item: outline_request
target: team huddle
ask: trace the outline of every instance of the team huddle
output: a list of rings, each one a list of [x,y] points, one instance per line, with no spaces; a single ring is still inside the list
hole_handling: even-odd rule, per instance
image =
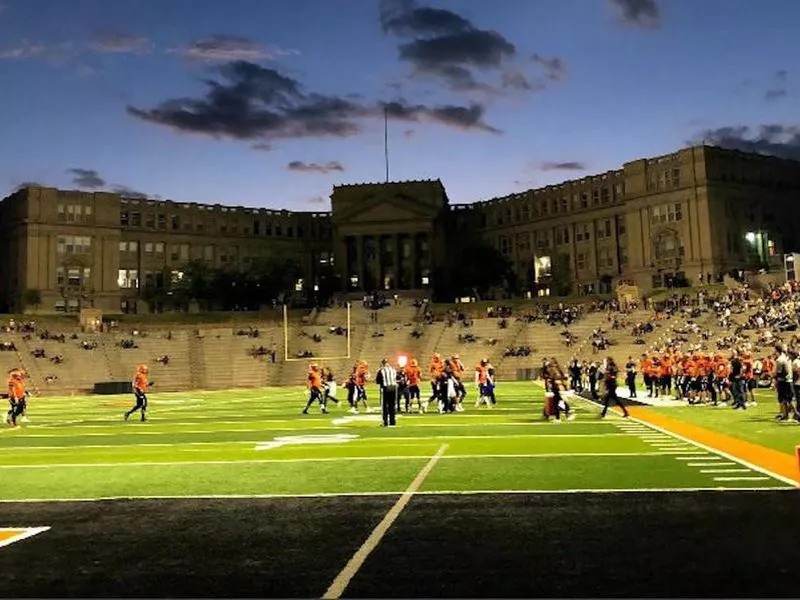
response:
[[[427,369],[432,393],[426,398],[422,394],[420,388],[423,377],[422,370],[417,359],[401,355],[397,360],[397,369],[392,368],[396,390],[396,411],[410,413],[415,411],[421,414],[428,412],[431,403],[435,403],[440,414],[464,411],[463,403],[467,393],[464,383],[466,371],[458,353],[446,360],[438,353],[433,353]],[[308,368],[308,382],[309,396],[302,414],[308,414],[309,409],[318,402],[322,413],[326,413],[329,402],[338,403],[335,377],[331,370],[316,363],[311,363]],[[368,362],[357,359],[344,385],[351,414],[358,414],[360,409],[371,412],[368,400],[366,386],[371,379]],[[478,387],[479,393],[475,407],[496,405],[495,388],[495,369],[485,357],[474,368],[474,380]],[[386,386],[387,382],[381,381],[381,387]]]

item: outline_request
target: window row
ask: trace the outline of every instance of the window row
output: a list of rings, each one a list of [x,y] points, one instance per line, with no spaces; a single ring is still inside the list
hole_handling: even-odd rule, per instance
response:
[[[528,221],[532,218],[565,213],[609,204],[613,200],[621,200],[624,195],[624,183],[620,182],[611,187],[594,188],[591,192],[574,193],[557,198],[548,198],[531,202],[525,202],[513,207],[509,206],[495,209],[494,212],[489,213],[488,225],[506,225],[518,222]]]
[[[57,236],[57,254],[87,254],[91,252],[91,246],[92,238],[88,236]]]
[[[120,225],[124,227],[143,227],[149,229],[167,231],[165,230],[204,233],[202,232],[242,235],[286,237],[304,237],[304,227],[263,221],[254,218],[251,226],[238,223],[216,222],[215,226],[209,226],[207,231],[205,222],[197,222],[194,226],[188,221],[181,221],[180,216],[128,211],[120,211]],[[323,225],[314,228],[313,233],[322,238],[329,238],[331,234],[331,228]]]
[[[72,223],[85,223],[90,222],[93,213],[91,205],[85,204],[57,204],[57,219],[59,222]]]
[[[682,203],[670,203],[650,208],[650,219],[652,224],[677,222],[682,220]]]
[[[67,267],[59,266],[56,270],[56,280],[57,286],[85,286],[89,284],[91,280],[91,269],[88,267]]]

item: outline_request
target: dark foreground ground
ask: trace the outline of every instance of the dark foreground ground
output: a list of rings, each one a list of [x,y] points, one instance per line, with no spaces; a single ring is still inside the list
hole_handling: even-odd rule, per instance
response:
[[[345,595],[350,597],[521,596],[714,596],[719,597],[796,596],[795,559],[800,538],[800,491],[735,492],[437,496],[415,496],[352,582]],[[243,500],[155,500],[78,503],[0,504],[0,526],[52,526],[51,531],[0,549],[0,597],[135,596],[250,597],[254,596],[319,597],[397,498],[374,497]]]

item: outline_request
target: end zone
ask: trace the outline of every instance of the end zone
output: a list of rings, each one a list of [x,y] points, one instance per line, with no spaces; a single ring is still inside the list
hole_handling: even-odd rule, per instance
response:
[[[5,547],[49,530],[49,526],[45,527],[32,527],[6,528],[0,527],[0,548]]]

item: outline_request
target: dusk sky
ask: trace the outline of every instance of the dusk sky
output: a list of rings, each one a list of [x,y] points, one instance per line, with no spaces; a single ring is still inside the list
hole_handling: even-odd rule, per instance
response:
[[[184,201],[306,210],[328,210],[332,185],[384,180],[384,110],[388,110],[391,180],[441,178],[453,203],[481,200],[620,167],[627,160],[671,152],[693,140],[799,158],[800,2],[791,0],[433,0],[427,3],[349,0],[0,0],[0,198],[27,182],[70,189],[119,190]]]

